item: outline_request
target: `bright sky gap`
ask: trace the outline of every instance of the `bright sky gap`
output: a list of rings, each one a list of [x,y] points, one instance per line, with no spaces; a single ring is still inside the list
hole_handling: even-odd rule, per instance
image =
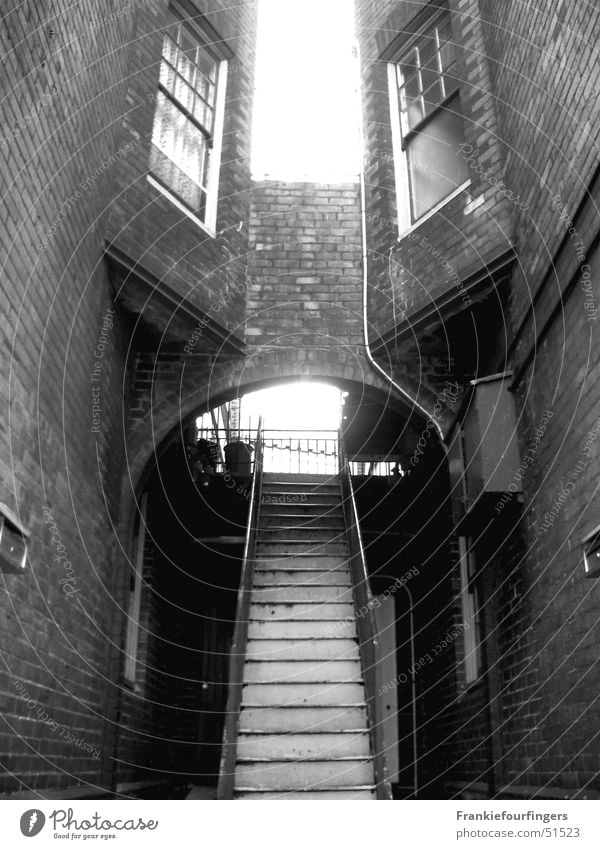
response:
[[[354,12],[352,0],[260,0],[259,12],[252,154],[252,171],[254,179],[327,182],[340,182],[357,179],[360,158],[358,129],[357,62],[354,53]]]

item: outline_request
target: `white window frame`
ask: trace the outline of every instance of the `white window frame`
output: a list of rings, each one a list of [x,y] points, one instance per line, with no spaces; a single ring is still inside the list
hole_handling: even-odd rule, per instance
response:
[[[206,213],[204,219],[197,215],[172,191],[163,183],[154,177],[150,169],[146,180],[151,185],[211,237],[216,237],[218,198],[223,141],[226,93],[228,73],[228,60],[222,57],[216,60],[218,64],[214,111],[213,141],[206,193]],[[196,21],[191,21],[178,6],[172,5],[170,9],[174,19],[187,27],[200,43],[210,43],[210,52],[218,56],[218,51],[211,42],[210,38]],[[157,84],[157,94],[161,89]]]
[[[387,67],[391,131],[395,178],[396,201],[398,222],[398,237],[399,241],[440,211],[445,206],[470,186],[471,180],[467,179],[447,196],[443,198],[430,210],[413,222],[411,210],[409,176],[408,150],[403,144],[403,136],[398,96],[397,66],[401,56],[410,51],[410,44],[397,53],[394,60],[388,62]],[[446,12],[441,12],[428,20],[411,41],[411,45],[418,42],[420,36],[430,28],[438,17]]]
[[[137,674],[139,643],[141,606],[143,582],[144,553],[146,534],[147,504],[147,493],[143,493],[139,510],[139,523],[135,546],[135,561],[133,569],[133,591],[129,591],[125,645],[124,680],[131,685],[135,687]]]

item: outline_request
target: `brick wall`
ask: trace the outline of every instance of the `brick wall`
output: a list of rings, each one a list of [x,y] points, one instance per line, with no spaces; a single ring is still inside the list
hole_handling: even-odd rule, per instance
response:
[[[362,342],[362,309],[361,244],[358,184],[324,185],[309,183],[268,183],[255,183],[252,194],[251,238],[253,251],[250,257],[246,325],[246,341],[261,348],[265,346],[304,347],[307,360],[321,357],[323,348],[338,349],[342,355],[346,347],[357,355]]]
[[[584,578],[580,540],[598,525],[597,446],[595,431],[600,414],[600,399],[597,388],[598,356],[592,342],[592,327],[576,289],[548,330],[545,339],[519,385],[518,396],[523,413],[522,445],[528,445],[545,409],[553,412],[534,463],[524,481],[525,535],[530,552],[526,565],[530,602],[535,619],[534,648],[538,676],[535,690],[539,716],[526,717],[540,729],[527,766],[518,778],[524,784],[543,784],[571,791],[579,787],[598,792],[597,773],[600,766],[600,750],[589,725],[599,686],[595,663],[600,635],[598,628],[599,583]],[[595,293],[599,269],[597,253],[589,261]]]
[[[166,0],[155,0],[141,18],[131,50],[131,65],[122,117],[122,149],[118,170],[118,189],[112,201],[107,239],[129,258],[132,265],[138,264],[191,305],[210,314],[221,326],[230,327],[238,336],[242,333],[239,323],[243,315],[245,270],[248,239],[251,113],[253,90],[254,53],[256,8],[254,3],[244,2],[226,8],[219,2],[200,0],[194,4],[234,54],[228,61],[224,125],[217,212],[216,236],[210,235],[146,180],[149,169],[149,155],[163,38],[173,20]],[[148,305],[139,306],[142,313]]]
[[[544,788],[539,793],[598,794],[599,751],[587,720],[594,708],[598,678],[593,662],[597,652],[597,584],[583,577],[580,539],[597,525],[594,430],[600,407],[596,385],[598,361],[592,341],[596,318],[598,261],[594,252],[598,240],[596,168],[598,162],[597,105],[598,69],[591,48],[600,25],[598,10],[584,10],[571,1],[536,5],[528,10],[528,43],[522,41],[523,9],[511,3],[481,3],[501,143],[504,150],[507,182],[527,201],[528,209],[519,213],[516,225],[519,266],[513,277],[510,321],[513,333],[509,351],[515,373],[514,383],[520,414],[520,446],[525,453],[546,410],[553,412],[532,465],[525,474],[523,536],[527,555],[520,565],[518,604],[529,612],[515,627],[523,633],[529,616],[534,626],[523,638],[521,671],[507,679],[504,771],[509,793],[517,786]]]
[[[365,163],[371,319],[376,333],[384,334],[403,321],[407,321],[437,298],[452,291],[458,301],[464,295],[459,286],[488,262],[508,249],[512,236],[512,210],[491,180],[502,178],[503,163],[496,137],[496,119],[476,0],[453,0],[449,3],[454,38],[457,45],[461,108],[464,119],[465,138],[472,160],[469,164],[470,187],[426,221],[416,225],[398,242],[398,205],[408,200],[396,197],[396,190],[387,68],[389,64],[379,57],[398,36],[408,32],[414,18],[427,4],[423,2],[396,2],[374,3],[365,1],[357,3],[357,29],[361,50],[362,95],[365,135]],[[486,177],[478,175],[479,166],[486,172]]]
[[[25,2],[4,15],[0,27],[4,67],[1,96],[6,119],[0,144],[3,191],[1,242],[3,310],[0,324],[5,354],[0,381],[1,404],[7,415],[0,433],[0,496],[31,530],[28,568],[23,576],[2,575],[0,592],[0,638],[3,648],[0,688],[2,719],[0,730],[0,794],[81,784],[103,785],[107,777],[106,715],[107,634],[112,633],[112,577],[118,561],[112,529],[118,510],[119,474],[123,452],[119,426],[124,355],[122,321],[113,304],[101,257],[101,239],[112,178],[111,158],[118,146],[118,132],[127,63],[126,45],[132,36],[137,8],[118,18],[112,1],[74,4]],[[93,402],[102,408],[94,420]]]
[[[491,0],[480,0],[485,30],[486,49],[493,85],[493,107],[498,116],[498,138],[503,150],[507,183],[520,193],[530,208],[518,213],[515,230],[523,276],[515,290],[515,317],[520,317],[547,268],[559,236],[566,229],[550,199],[558,194],[572,216],[585,193],[599,157],[598,104],[598,65],[594,47],[600,32],[600,10],[579,5],[573,0],[550,0],[546,3],[535,3],[525,11],[521,4]],[[527,39],[522,38],[524,14],[527,18]]]

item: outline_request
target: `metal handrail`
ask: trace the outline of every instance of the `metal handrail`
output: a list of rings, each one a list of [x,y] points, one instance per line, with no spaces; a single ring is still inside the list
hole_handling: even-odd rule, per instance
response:
[[[352,581],[361,662],[365,689],[371,746],[374,764],[377,798],[381,800],[388,800],[392,798],[390,785],[387,775],[383,734],[383,726],[377,721],[376,698],[376,674],[378,631],[375,619],[373,598],[370,586],[367,564],[349,466],[342,435],[339,436],[339,466],[343,505],[350,555],[349,559]]]
[[[257,430],[254,468],[253,472],[242,568],[237,601],[236,618],[230,655],[228,691],[217,794],[219,799],[232,799],[234,791],[238,728],[242,697],[244,665],[246,653],[250,604],[255,562],[259,507],[261,499],[262,479],[262,447],[263,443],[262,420],[260,418]]]

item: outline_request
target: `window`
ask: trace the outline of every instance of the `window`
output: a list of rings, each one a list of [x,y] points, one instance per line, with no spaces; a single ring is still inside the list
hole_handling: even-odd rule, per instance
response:
[[[464,681],[468,685],[478,680],[482,671],[482,632],[479,600],[476,579],[475,559],[467,544],[469,542],[463,537],[459,537],[460,553],[460,572],[461,604],[464,629]]]
[[[150,157],[150,168],[152,177],[210,230],[214,231],[216,223],[216,209],[221,148],[226,64],[212,49],[197,29],[179,20],[164,37]]]
[[[399,208],[403,197],[407,198],[408,214],[404,223],[407,227],[416,222],[468,182],[468,168],[464,158],[457,155],[459,147],[464,141],[463,121],[461,112],[458,80],[455,75],[456,57],[450,29],[450,18],[447,10],[442,10],[441,14],[436,15],[401,54],[389,65],[391,94],[392,124],[395,129],[395,154]],[[399,209],[399,219],[402,223],[403,215]]]

